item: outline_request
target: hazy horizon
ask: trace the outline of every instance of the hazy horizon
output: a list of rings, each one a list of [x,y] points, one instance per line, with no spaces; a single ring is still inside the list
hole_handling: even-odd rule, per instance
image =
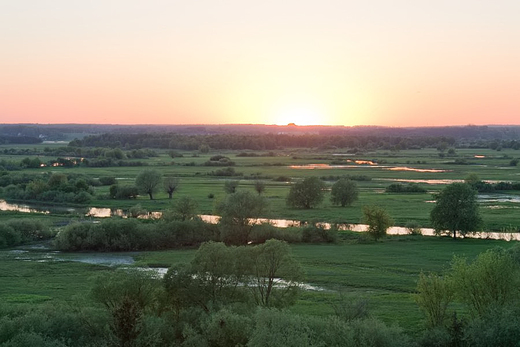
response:
[[[21,124],[210,125],[255,124],[278,125],[325,125],[410,127],[520,124],[520,68],[520,46],[513,43],[520,41],[520,2],[509,0],[499,2],[462,0],[450,1],[373,0],[365,2],[343,1],[277,1],[247,2],[236,0],[184,2],[156,0],[144,3],[136,0],[93,1],[87,2],[19,0],[0,4],[0,24],[3,53],[0,70],[0,123]]]

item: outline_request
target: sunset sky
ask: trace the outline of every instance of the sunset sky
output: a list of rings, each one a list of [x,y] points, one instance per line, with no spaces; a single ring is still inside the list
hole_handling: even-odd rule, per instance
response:
[[[126,0],[80,1],[62,0],[0,1],[0,123],[225,124],[234,123],[358,125],[418,126],[481,124],[520,124],[520,0],[332,0],[264,0],[260,1],[238,0],[148,1]]]

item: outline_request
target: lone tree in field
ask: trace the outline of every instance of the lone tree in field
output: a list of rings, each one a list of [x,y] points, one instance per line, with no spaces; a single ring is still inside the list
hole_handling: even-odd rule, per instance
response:
[[[336,205],[341,205],[342,207],[349,206],[358,199],[358,193],[359,195],[358,189],[356,183],[346,178],[342,178],[333,184],[331,191],[331,202]]]
[[[287,205],[294,207],[309,209],[314,207],[323,201],[325,184],[317,177],[309,177],[300,182],[298,182],[292,185],[288,194],[286,200]]]
[[[163,186],[165,191],[168,195],[170,200],[171,198],[172,200],[173,193],[177,191],[179,187],[179,179],[175,177],[169,176],[163,178]]]
[[[368,226],[367,232],[377,241],[380,238],[386,235],[387,229],[393,224],[393,220],[385,209],[377,206],[365,206],[363,210],[364,217],[363,218],[364,221]]]
[[[475,190],[467,183],[452,183],[445,188],[439,193],[435,195],[436,204],[431,212],[430,217],[433,225],[437,233],[447,232],[452,234],[455,239],[457,236],[457,230],[461,235],[465,235],[469,232],[474,231],[480,226],[482,221],[479,212],[477,201],[477,195]]]
[[[144,170],[139,173],[136,179],[135,184],[139,191],[139,192],[143,193],[148,194],[151,200],[153,200],[153,195],[158,189],[161,182],[161,175],[158,171],[154,170]]]
[[[265,191],[265,182],[260,180],[256,180],[254,183],[254,188],[256,192],[260,195]]]

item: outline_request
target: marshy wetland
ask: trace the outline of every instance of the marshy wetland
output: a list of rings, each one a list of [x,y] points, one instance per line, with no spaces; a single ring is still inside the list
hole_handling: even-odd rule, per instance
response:
[[[312,244],[299,241],[290,244],[291,252],[302,268],[305,275],[298,298],[287,310],[294,315],[326,317],[335,314],[338,303],[367,301],[371,317],[391,326],[398,325],[408,337],[418,338],[424,331],[424,316],[416,305],[417,282],[421,273],[441,273],[449,268],[454,255],[474,259],[478,254],[497,247],[509,249],[515,246],[520,226],[520,191],[512,189],[478,193],[478,205],[483,222],[480,228],[462,239],[434,236],[429,214],[435,203],[435,195],[450,183],[463,182],[471,175],[488,184],[517,183],[520,178],[520,168],[511,164],[520,154],[515,149],[456,148],[451,157],[441,156],[436,148],[397,150],[370,150],[348,153],[333,149],[296,148],[262,151],[217,150],[212,149],[207,153],[196,150],[175,150],[151,149],[154,155],[138,159],[126,158],[126,162],[141,164],[122,166],[53,165],[2,172],[3,176],[28,175],[24,187],[34,180],[43,181],[56,174],[68,177],[69,182],[82,180],[88,183],[89,200],[85,203],[13,198],[9,196],[15,189],[4,185],[0,198],[0,221],[31,219],[44,220],[56,236],[70,224],[101,225],[107,220],[135,219],[149,228],[162,221],[162,214],[168,215],[177,203],[187,196],[197,203],[196,212],[204,222],[215,224],[219,222],[217,205],[227,198],[226,182],[237,181],[236,191],[248,191],[258,196],[255,186],[260,180],[264,188],[260,194],[267,203],[261,215],[255,217],[255,223],[267,223],[285,229],[284,233],[301,233],[302,228],[314,226],[325,230],[336,228],[334,242]],[[4,311],[20,312],[29,308],[45,310],[52,304],[61,307],[74,306],[83,310],[95,310],[97,315],[103,315],[103,308],[93,300],[91,291],[100,275],[148,269],[164,276],[169,267],[180,262],[189,263],[197,254],[195,245],[156,250],[108,251],[59,251],[52,237],[44,241],[34,241],[0,250],[0,294]],[[133,186],[138,175],[145,169],[157,170],[163,177],[174,176],[179,180],[171,200],[161,185],[152,201],[146,193],[126,199],[111,196],[111,186],[98,183],[105,177],[111,177],[118,186]],[[308,177],[319,177],[325,186],[323,202],[310,209],[290,207],[285,201],[292,185]],[[388,236],[374,243],[364,232],[363,207],[376,205],[385,208],[395,224],[388,230]],[[45,143],[37,145],[0,146],[0,159],[10,163],[22,160],[26,155],[8,153],[12,148],[38,154],[26,156],[47,163],[57,159],[53,153],[64,145],[60,143]],[[330,200],[332,184],[342,177],[347,177],[355,183],[359,191],[358,199],[346,207],[334,206]],[[390,184],[419,185],[424,191],[399,193],[386,191]],[[451,307],[465,317],[470,312],[455,302]],[[229,165],[212,164],[212,158],[217,157],[233,163]],[[424,235],[410,235],[411,224]],[[131,151],[122,150],[124,156]]]

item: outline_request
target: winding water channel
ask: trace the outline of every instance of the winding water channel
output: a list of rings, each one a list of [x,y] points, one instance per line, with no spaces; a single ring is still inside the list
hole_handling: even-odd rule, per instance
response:
[[[93,207],[81,209],[67,208],[57,208],[61,211],[80,214],[87,217],[105,218],[115,216],[126,218],[127,215],[123,209],[116,209]],[[48,214],[52,213],[53,208],[43,206],[34,206],[22,204],[10,204],[4,200],[0,200],[0,211],[15,211],[27,213],[37,213]],[[485,232],[481,231],[468,234],[464,237],[483,239],[493,239],[511,241],[520,241],[520,233],[492,232]],[[302,222],[295,220],[258,218],[251,222],[258,224],[268,223],[278,228],[297,227],[302,226]],[[344,224],[340,225],[340,230],[349,230],[357,232],[365,232],[368,226],[364,224],[351,223],[353,224]],[[408,228],[397,226],[392,226],[387,230],[387,234],[392,235],[405,235],[410,233]],[[204,222],[214,224],[218,223],[220,217],[215,215],[199,215]],[[425,236],[436,236],[434,228],[420,228],[421,234]],[[138,218],[161,218],[162,212],[151,212],[147,215]],[[323,222],[319,225],[327,229],[331,227],[330,223]],[[489,198],[493,196],[488,195],[483,198]]]

